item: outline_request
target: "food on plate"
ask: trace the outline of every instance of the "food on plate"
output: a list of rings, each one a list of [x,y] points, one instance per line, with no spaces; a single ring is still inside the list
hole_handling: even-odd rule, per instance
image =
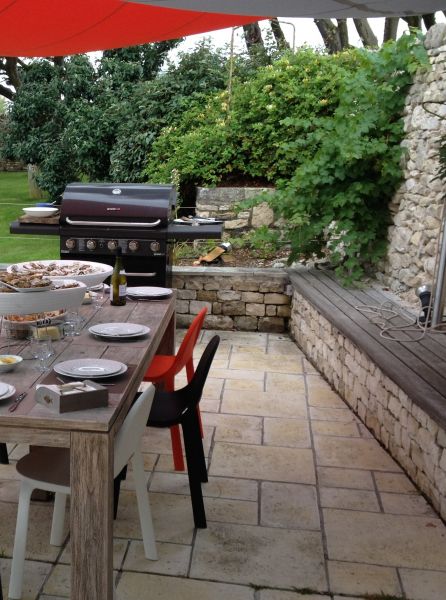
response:
[[[4,357],[0,357],[0,364],[13,364],[17,362],[17,360],[15,357],[9,356],[2,356]]]
[[[10,321],[18,323],[25,323],[36,322],[36,321],[49,319],[50,320],[58,318],[65,314],[66,310],[57,310],[41,313],[36,313],[25,315],[17,315],[11,314],[4,317],[5,321]]]
[[[52,283],[51,280],[39,274],[18,274],[14,273],[0,272],[0,281],[16,288],[21,288],[21,289],[49,287]]]
[[[103,270],[100,267],[75,261],[64,264],[58,261],[46,263],[35,261],[19,265],[12,265],[10,269],[15,273],[19,273],[28,272],[37,275],[41,275],[57,277],[87,275],[101,272]]]
[[[78,282],[74,280],[62,280],[62,282],[55,282],[54,284],[54,288],[55,290],[68,289],[72,288],[79,287],[79,282]]]

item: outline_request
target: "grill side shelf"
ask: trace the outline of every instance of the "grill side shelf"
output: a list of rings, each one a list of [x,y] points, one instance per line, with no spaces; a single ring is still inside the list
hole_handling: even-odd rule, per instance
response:
[[[17,220],[10,223],[10,233],[17,234],[47,235],[51,235],[60,236],[60,228],[59,224],[53,224],[21,223]]]
[[[201,224],[196,226],[176,224],[169,224],[167,231],[167,237],[168,241],[183,241],[201,239],[221,239],[222,237],[223,224]]]

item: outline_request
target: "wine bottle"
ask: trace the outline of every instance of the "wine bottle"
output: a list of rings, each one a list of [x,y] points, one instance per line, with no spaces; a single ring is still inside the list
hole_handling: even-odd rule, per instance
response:
[[[122,250],[119,246],[116,252],[116,258],[113,272],[111,277],[110,294],[110,304],[116,306],[122,306],[126,304],[127,281],[122,261]]]

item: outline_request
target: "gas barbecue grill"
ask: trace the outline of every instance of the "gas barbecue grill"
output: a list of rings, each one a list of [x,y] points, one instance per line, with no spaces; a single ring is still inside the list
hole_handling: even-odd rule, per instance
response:
[[[172,223],[176,204],[176,193],[174,187],[169,185],[103,183],[91,184],[72,183],[66,186],[61,203],[60,232],[60,254],[62,259],[90,260],[113,265],[117,246],[122,249],[123,263],[131,285],[171,286],[172,244],[173,240],[189,240],[209,238],[221,238],[221,225],[207,224],[194,227]]]

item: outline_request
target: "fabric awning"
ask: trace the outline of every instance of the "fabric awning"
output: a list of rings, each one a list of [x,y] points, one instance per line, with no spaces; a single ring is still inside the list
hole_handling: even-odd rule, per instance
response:
[[[248,23],[270,16],[291,17],[353,17],[400,16],[432,12],[446,8],[446,0],[118,0],[0,0],[0,56],[54,56],[121,47],[175,38]]]
[[[135,2],[172,8],[195,10],[204,8],[207,12],[245,15],[254,14],[265,17],[269,16],[322,18],[377,17],[407,16],[433,13],[446,8],[446,0],[290,0],[129,0]]]
[[[251,22],[257,20],[257,16],[207,13],[202,11],[179,10],[151,6],[118,0],[0,0],[0,56],[40,57],[65,55],[97,50],[102,50],[176,38],[192,34],[210,31]]]

